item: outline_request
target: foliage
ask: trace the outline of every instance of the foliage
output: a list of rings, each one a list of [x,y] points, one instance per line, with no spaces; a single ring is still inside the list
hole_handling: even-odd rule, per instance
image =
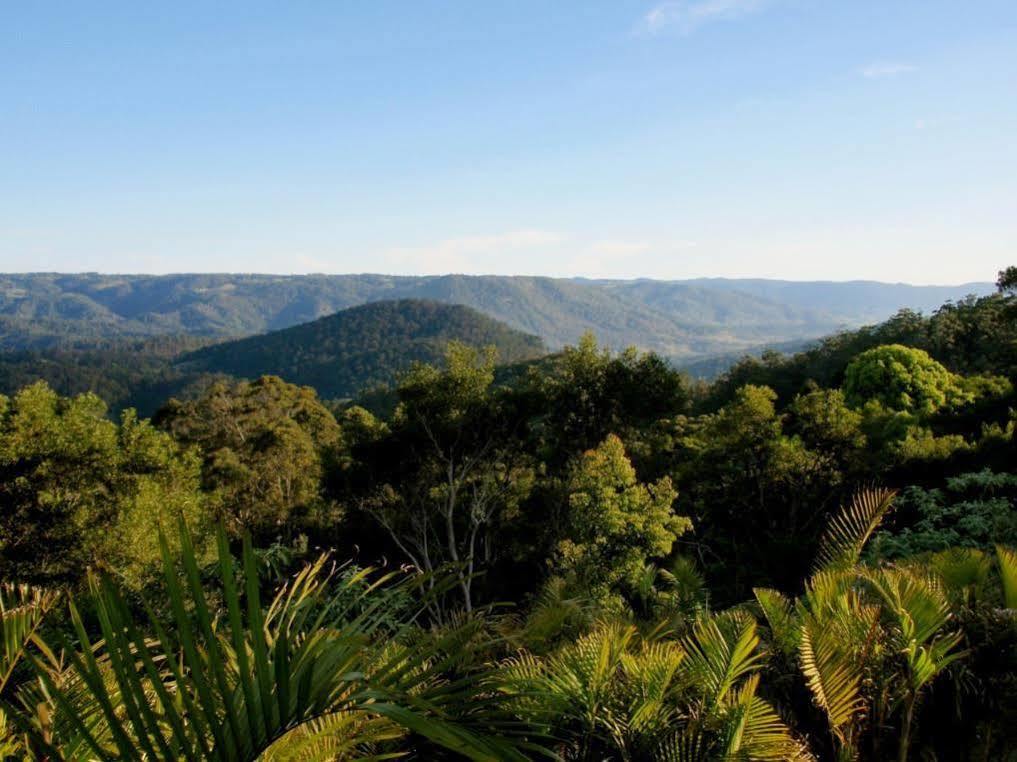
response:
[[[254,378],[264,375],[281,376],[294,383],[313,387],[322,398],[351,398],[364,390],[380,384],[388,384],[415,363],[439,363],[450,340],[476,346],[495,345],[504,361],[511,362],[533,359],[545,353],[543,342],[537,337],[519,332],[468,307],[420,300],[376,301],[307,323],[262,335],[217,344],[185,355],[177,360],[180,366],[191,371],[223,373],[242,378]]]
[[[560,542],[554,563],[555,568],[595,596],[636,588],[641,573],[648,560],[667,556],[679,536],[693,527],[688,518],[673,514],[672,506],[677,496],[667,476],[652,484],[640,484],[620,439],[610,434],[598,448],[585,452],[573,469],[568,482],[568,499],[566,539]]]
[[[640,639],[632,625],[605,624],[543,659],[523,654],[504,663],[496,685],[509,697],[509,706],[562,742],[557,751],[566,760],[630,759],[634,760],[681,759],[681,749],[697,748],[696,759],[790,760],[810,758],[771,706],[757,695],[761,658],[755,622],[745,614],[731,613],[698,619],[689,636],[679,641],[667,638]]]
[[[301,749],[302,758],[333,758],[338,747],[356,755],[383,749],[390,740],[407,749],[426,741],[478,760],[525,759],[506,733],[493,738],[483,724],[497,715],[485,715],[486,701],[469,693],[469,684],[486,679],[482,674],[467,682],[450,683],[440,678],[447,663],[441,649],[420,642],[408,645],[376,641],[386,617],[387,591],[404,583],[382,576],[363,589],[361,596],[372,600],[357,612],[325,605],[330,579],[324,558],[305,568],[265,607],[261,605],[253,549],[246,541],[243,555],[244,591],[242,595],[224,532],[219,531],[219,575],[223,588],[224,623],[217,622],[208,600],[185,526],[180,525],[184,580],[179,579],[168,543],[162,541],[165,582],[173,613],[171,622],[161,622],[150,613],[145,621],[132,615],[119,588],[108,578],[93,579],[89,602],[97,612],[102,641],[91,642],[74,600],[68,609],[81,649],[63,634],[56,637],[69,659],[66,674],[60,675],[36,660],[37,671],[58,716],[55,732],[43,733],[32,716],[22,718],[33,754],[62,756],[65,749],[102,759],[203,759],[256,760],[265,752],[272,758],[286,758]],[[89,687],[87,697],[78,695],[68,686],[67,676]],[[344,582],[348,585],[367,577],[366,572]],[[315,746],[319,756],[309,757],[310,746]]]
[[[13,399],[0,397],[0,571],[5,579],[44,584],[79,583],[89,565],[116,571],[131,587],[143,586],[159,556],[155,537],[158,526],[182,514],[197,527],[205,525],[207,499],[199,490],[199,462],[193,453],[182,451],[174,440],[128,410],[117,425],[107,419],[105,405],[93,394],[63,399],[42,382],[21,390]]]
[[[884,345],[861,353],[846,367],[844,386],[846,400],[855,408],[874,400],[894,410],[931,414],[943,406],[958,401],[962,392],[954,376],[943,366],[934,360],[923,350],[897,345]]]
[[[1014,506],[1017,495],[1017,475],[986,470],[947,478],[944,486],[931,489],[911,486],[903,490],[898,499],[897,519],[895,530],[879,532],[874,539],[872,552],[876,557],[899,558],[955,547],[971,547],[990,549],[994,543],[1017,545],[1017,511]]]
[[[323,485],[327,468],[338,462],[343,445],[341,432],[332,414],[320,403],[312,390],[295,386],[274,377],[264,377],[253,382],[215,384],[197,400],[181,402],[173,399],[154,417],[155,424],[185,444],[195,446],[203,453],[202,478],[203,487],[214,494],[216,509],[234,538],[248,530],[263,539],[289,533],[302,524],[326,523],[334,519],[337,509]]]

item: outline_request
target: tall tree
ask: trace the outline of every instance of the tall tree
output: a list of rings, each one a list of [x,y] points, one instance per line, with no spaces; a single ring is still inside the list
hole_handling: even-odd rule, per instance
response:
[[[527,495],[534,479],[530,462],[517,445],[508,417],[502,414],[500,392],[493,387],[495,355],[493,347],[483,351],[452,341],[447,347],[445,368],[419,364],[403,377],[398,390],[400,400],[391,424],[391,433],[378,443],[370,459],[380,466],[375,475],[376,487],[364,504],[413,566],[428,574],[450,564],[458,581],[459,602],[468,612],[474,608],[474,575],[490,566],[498,552],[494,532],[514,515],[521,500]]]
[[[668,476],[650,484],[640,484],[620,439],[610,434],[600,446],[583,454],[574,467],[568,481],[567,536],[559,545],[555,564],[556,570],[575,581],[579,588],[601,598],[635,588],[647,562],[669,556],[676,539],[693,527],[690,520],[673,512],[672,507],[677,495]]]

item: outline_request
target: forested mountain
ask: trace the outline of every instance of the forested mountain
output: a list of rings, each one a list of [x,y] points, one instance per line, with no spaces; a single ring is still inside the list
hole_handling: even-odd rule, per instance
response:
[[[835,318],[847,325],[878,322],[903,308],[930,313],[948,301],[955,301],[968,295],[986,295],[992,292],[992,284],[987,282],[972,282],[955,286],[918,286],[902,283],[888,283],[872,281],[796,281],[761,279],[700,278],[679,282],[697,287],[725,292],[736,291],[779,303],[793,309],[815,310]]]
[[[553,349],[575,342],[585,331],[593,331],[606,345],[618,349],[631,345],[678,360],[743,350],[763,344],[818,337],[838,329],[886,318],[901,306],[927,310],[943,301],[992,290],[989,283],[943,288],[893,286],[885,284],[823,284],[770,281],[599,281],[518,276],[252,275],[234,274],[146,276],[87,274],[0,274],[0,348],[25,349],[119,337],[184,334],[212,337],[238,337],[289,327],[367,302],[407,298],[428,299],[471,306],[519,330],[538,335]]]
[[[96,392],[116,414],[127,406],[150,416],[170,396],[193,396],[217,379],[254,378],[263,375],[278,375],[291,382],[311,386],[325,399],[351,397],[376,385],[389,384],[414,362],[437,362],[449,341],[496,349],[499,363],[520,363],[547,354],[541,339],[515,330],[468,307],[423,300],[401,300],[370,303],[290,328],[221,343],[209,337],[167,336],[105,340],[94,344],[0,352],[0,394],[8,393],[41,379],[64,395]]]
[[[406,299],[376,302],[348,309],[311,322],[261,335],[216,344],[182,356],[176,363],[180,369],[193,373],[219,373],[241,378],[277,375],[293,383],[314,387],[322,398],[348,398],[369,387],[392,382],[398,373],[416,362],[435,363],[441,359],[449,342],[454,340],[478,347],[495,346],[500,361],[508,363],[531,359],[547,354],[541,338],[519,332],[468,307],[431,301]]]

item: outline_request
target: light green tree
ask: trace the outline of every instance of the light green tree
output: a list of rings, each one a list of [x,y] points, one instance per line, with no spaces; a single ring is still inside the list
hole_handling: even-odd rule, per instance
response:
[[[142,585],[159,556],[155,538],[160,523],[173,522],[180,514],[198,528],[205,523],[205,503],[199,489],[199,464],[197,458],[128,409],[117,424],[107,418],[105,404],[92,393],[64,399],[42,382],[23,389],[11,399],[0,397],[0,571],[5,579],[47,584],[75,584],[90,565],[114,570],[132,586]]]
[[[568,481],[567,537],[558,544],[556,563],[558,570],[595,595],[602,595],[637,586],[648,560],[668,556],[677,538],[693,526],[689,518],[674,514],[672,507],[677,495],[668,476],[650,484],[639,483],[620,438],[610,434],[600,446],[583,454],[573,468]]]
[[[930,414],[948,404],[963,402],[966,396],[956,376],[923,350],[896,344],[874,347],[858,355],[846,368],[844,384],[845,397],[851,406],[858,408],[874,399],[892,410],[921,414]]]

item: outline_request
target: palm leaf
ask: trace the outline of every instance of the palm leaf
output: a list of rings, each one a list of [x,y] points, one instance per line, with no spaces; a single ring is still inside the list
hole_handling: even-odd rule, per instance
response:
[[[717,708],[738,680],[759,667],[762,656],[758,649],[759,641],[756,622],[751,616],[739,611],[730,611],[723,614],[699,618],[694,626],[691,634],[681,642],[686,653],[686,671],[690,674],[695,689],[704,696],[708,707]]]
[[[1017,551],[997,544],[996,549],[998,567],[1003,593],[1003,601],[1006,608],[1011,609],[1017,609]]]
[[[168,759],[252,761],[289,733],[334,715],[354,714],[397,727],[473,760],[525,759],[517,739],[496,734],[497,719],[483,698],[471,702],[472,683],[442,680],[443,659],[433,647],[396,647],[380,650],[372,644],[389,616],[372,598],[373,587],[356,587],[366,596],[353,615],[340,617],[326,602],[331,575],[319,561],[296,577],[266,610],[260,602],[255,554],[247,541],[242,556],[246,580],[246,606],[234,581],[235,573],[223,530],[219,530],[220,572],[228,627],[219,622],[208,604],[186,528],[181,524],[180,577],[164,537],[162,543],[166,587],[172,614],[166,624],[149,609],[145,622],[136,622],[119,588],[107,577],[95,580],[89,600],[97,615],[102,641],[92,644],[72,601],[70,611],[81,649],[62,638],[72,673],[88,687],[92,715],[102,716],[100,726],[72,713],[77,708],[66,688],[45,668],[38,671],[49,693],[73,724],[76,744],[87,745],[95,759],[141,760]],[[352,735],[341,740],[351,748],[376,738],[374,722],[345,725]],[[45,752],[58,756],[61,751],[43,738],[34,739]]]
[[[801,631],[799,620],[791,600],[779,592],[771,589],[763,588],[756,588],[752,590],[769,627],[773,642],[784,654],[789,655],[796,653],[800,639]]]
[[[813,617],[806,617],[802,624],[799,652],[802,670],[814,701],[824,711],[831,732],[841,746],[851,748],[853,744],[853,726],[860,718],[866,705],[861,693],[861,671],[850,651],[837,636],[836,631],[823,625]]]
[[[808,760],[812,758],[803,745],[795,739],[790,730],[777,713],[767,702],[756,695],[759,683],[759,673],[751,675],[727,700],[728,709],[727,726],[725,730],[723,759],[769,760]]]
[[[856,564],[866,543],[892,506],[896,491],[884,488],[868,488],[856,493],[849,504],[843,507],[838,515],[832,518],[820,543],[817,562],[817,569],[845,568]]]

